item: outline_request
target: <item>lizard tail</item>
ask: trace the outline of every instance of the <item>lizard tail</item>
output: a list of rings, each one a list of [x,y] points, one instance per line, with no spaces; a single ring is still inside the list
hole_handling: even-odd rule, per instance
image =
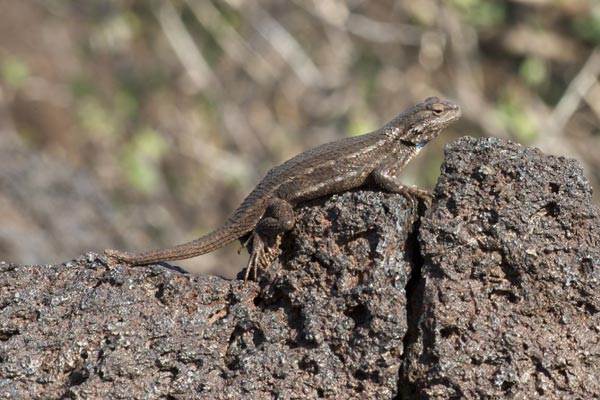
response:
[[[179,260],[186,259],[208,253],[234,241],[252,230],[236,224],[225,224],[224,226],[206,235],[195,240],[166,249],[153,250],[140,253],[131,253],[114,250],[105,250],[105,255],[112,259],[132,265],[145,265],[165,261]]]

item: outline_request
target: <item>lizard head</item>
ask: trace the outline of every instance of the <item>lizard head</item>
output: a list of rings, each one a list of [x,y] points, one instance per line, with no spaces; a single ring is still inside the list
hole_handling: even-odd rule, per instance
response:
[[[386,127],[386,131],[396,139],[408,145],[416,146],[420,148],[439,135],[442,130],[451,123],[459,119],[461,114],[461,110],[459,106],[449,101],[435,97],[431,97],[409,108],[389,123]]]

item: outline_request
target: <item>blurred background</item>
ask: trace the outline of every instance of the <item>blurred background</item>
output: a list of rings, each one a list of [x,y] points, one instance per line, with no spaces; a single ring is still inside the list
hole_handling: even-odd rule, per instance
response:
[[[168,246],[199,237],[224,221],[269,168],[306,149],[333,140],[374,130],[410,105],[434,94],[452,99],[463,107],[463,117],[414,160],[402,177],[405,182],[433,189],[447,142],[463,135],[503,137],[557,155],[579,158],[593,187],[600,187],[600,2],[596,0],[496,0],[402,1],[332,0],[252,1],[247,0],[129,1],[0,0],[0,260],[22,263],[58,263],[87,252],[115,248],[133,251]],[[247,254],[237,255],[238,242],[210,255],[174,263],[192,271],[232,276],[245,265]]]

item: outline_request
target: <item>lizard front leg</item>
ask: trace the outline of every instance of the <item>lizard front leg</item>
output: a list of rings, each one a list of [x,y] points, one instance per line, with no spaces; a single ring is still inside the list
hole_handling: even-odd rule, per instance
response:
[[[294,211],[292,205],[288,202],[279,198],[273,198],[270,202],[265,213],[252,232],[248,241],[252,241],[252,249],[246,270],[245,279],[247,281],[251,270],[254,270],[254,279],[256,279],[258,268],[264,268],[273,260],[274,248],[266,243],[267,238],[274,238],[279,239],[281,234],[287,232],[293,228],[295,221]]]
[[[400,160],[394,163],[380,165],[371,173],[371,177],[376,184],[386,190],[394,193],[398,193],[404,196],[409,202],[413,203],[415,198],[422,200],[428,208],[431,204],[432,198],[433,196],[431,192],[414,186],[410,186],[402,184],[396,175],[405,165],[408,162],[404,160]]]

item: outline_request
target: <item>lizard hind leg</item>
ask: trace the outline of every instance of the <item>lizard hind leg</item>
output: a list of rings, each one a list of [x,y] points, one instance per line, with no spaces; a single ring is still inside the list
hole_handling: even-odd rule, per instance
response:
[[[267,241],[272,238],[264,239],[258,232],[254,231],[250,235],[249,239],[244,242],[244,246],[251,244],[252,248],[251,247],[250,256],[246,268],[245,276],[244,280],[248,280],[251,271],[253,271],[254,280],[256,280],[258,275],[258,270],[266,268],[276,259],[278,254],[275,250],[281,243],[281,235],[275,235],[273,244],[267,244]]]
[[[282,234],[292,229],[295,221],[293,207],[289,202],[275,197],[270,203],[265,213],[243,245],[246,246],[251,245],[250,257],[246,269],[245,279],[247,281],[251,270],[254,270],[254,279],[257,279],[258,269],[265,268],[274,261],[277,256],[276,250],[279,246]]]

